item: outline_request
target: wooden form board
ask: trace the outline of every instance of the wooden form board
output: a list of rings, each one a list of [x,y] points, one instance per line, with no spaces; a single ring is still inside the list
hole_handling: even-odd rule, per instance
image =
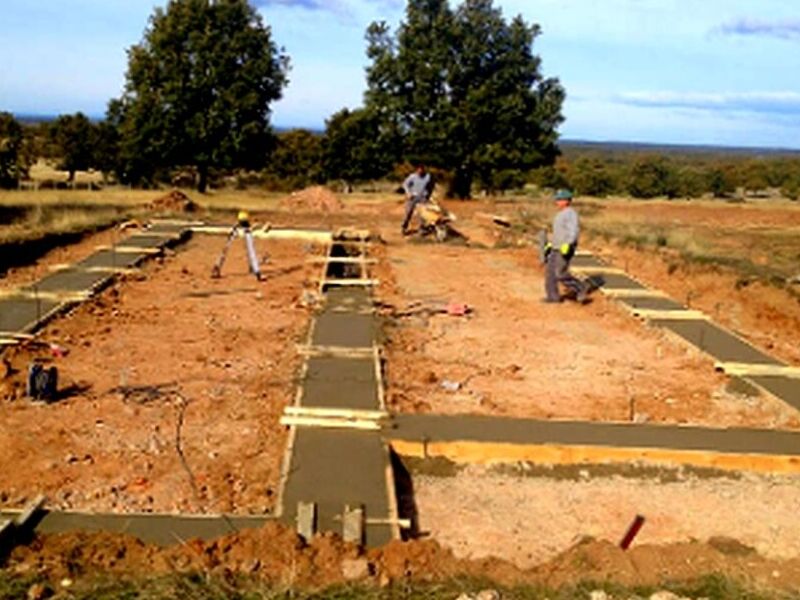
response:
[[[371,287],[379,284],[379,280],[375,279],[357,278],[352,279],[323,279],[321,283],[323,287],[334,286],[345,287],[343,286],[354,287]]]
[[[709,320],[708,316],[700,311],[694,310],[666,310],[646,309],[629,307],[629,311],[636,316],[649,320]]]
[[[605,295],[615,299],[634,298],[657,298],[659,299],[668,297],[665,293],[658,290],[644,289],[611,288],[601,287],[598,289]]]
[[[95,249],[101,251],[105,250],[121,254],[143,254],[152,255],[161,254],[164,250],[161,248],[157,248],[121,245],[114,246],[104,245],[99,245],[95,247]]]
[[[787,365],[782,365],[751,363],[719,362],[714,365],[716,369],[732,376],[746,377],[749,376],[782,376],[796,379],[800,379],[800,367],[795,367]]]
[[[327,346],[313,345],[298,345],[297,349],[300,354],[306,357],[327,357],[350,358],[368,358],[374,355],[378,348],[374,346],[360,348],[356,347]]]
[[[615,274],[624,275],[627,273],[622,269],[614,267],[594,266],[571,265],[570,270],[574,272],[587,275],[598,274]]]
[[[0,298],[38,299],[59,302],[79,302],[84,301],[91,297],[92,291],[37,291],[30,289],[13,289],[11,290],[4,290],[0,291]]]

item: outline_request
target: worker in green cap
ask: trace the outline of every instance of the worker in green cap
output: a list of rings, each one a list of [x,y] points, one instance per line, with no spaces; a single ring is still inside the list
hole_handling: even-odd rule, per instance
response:
[[[558,189],[554,196],[554,200],[559,208],[553,222],[552,238],[546,249],[546,266],[545,289],[546,295],[542,301],[548,303],[557,303],[561,301],[559,290],[559,282],[574,294],[576,300],[582,304],[588,302],[588,285],[578,279],[569,272],[569,264],[577,248],[579,233],[579,223],[578,214],[572,206],[573,195],[571,191],[564,189]]]

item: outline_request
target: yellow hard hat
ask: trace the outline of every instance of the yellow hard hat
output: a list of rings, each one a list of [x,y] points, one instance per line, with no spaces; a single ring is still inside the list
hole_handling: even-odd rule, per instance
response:
[[[238,212],[237,219],[240,221],[248,221],[250,217],[249,213],[247,211],[243,210]]]

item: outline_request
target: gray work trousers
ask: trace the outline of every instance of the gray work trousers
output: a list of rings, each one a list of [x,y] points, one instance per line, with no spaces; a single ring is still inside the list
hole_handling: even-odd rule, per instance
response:
[[[582,291],[584,284],[569,272],[569,266],[571,257],[565,257],[554,247],[548,254],[547,261],[545,283],[546,298],[550,301],[556,301],[560,300],[559,288],[558,286],[559,282],[577,295]]]
[[[407,199],[405,206],[405,215],[404,220],[401,228],[405,231],[409,226],[415,210],[416,206],[426,201],[426,197],[424,195],[420,196],[413,196]]]

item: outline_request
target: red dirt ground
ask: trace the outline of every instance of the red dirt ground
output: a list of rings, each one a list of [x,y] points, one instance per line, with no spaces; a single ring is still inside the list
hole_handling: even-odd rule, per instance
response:
[[[301,362],[293,344],[302,339],[310,320],[309,311],[298,304],[305,286],[317,273],[305,260],[308,253],[296,242],[273,242],[265,249],[271,254],[264,284],[247,274],[243,249],[234,244],[220,280],[211,280],[209,272],[225,238],[198,237],[162,262],[147,264],[141,276],[130,277],[46,328],[40,338],[63,345],[70,353],[56,362],[69,397],[52,405],[36,405],[17,397],[31,352],[19,350],[9,356],[18,372],[0,404],[0,498],[4,505],[18,506],[39,492],[48,494],[50,507],[113,511],[268,512],[274,504],[286,433],[276,420],[295,394],[295,376]],[[180,445],[195,481],[196,494],[176,449],[178,420],[183,411]]]
[[[277,416],[294,395],[300,359],[293,347],[308,327],[309,312],[301,306],[304,286],[318,275],[318,267],[303,262],[312,249],[296,242],[272,243],[265,285],[247,276],[241,248],[236,245],[220,282],[206,277],[224,239],[201,237],[162,262],[145,267],[143,278],[131,277],[47,328],[42,336],[71,350],[57,365],[74,394],[53,406],[30,405],[8,389],[0,406],[0,505],[16,507],[42,490],[50,497],[49,506],[111,511],[269,512],[274,506],[279,464],[286,441]],[[600,296],[588,307],[540,305],[542,275],[527,237],[515,240],[526,245],[498,249],[419,243],[399,236],[402,202],[352,203],[337,215],[291,214],[293,224],[323,226],[352,223],[379,230],[387,242],[375,273],[382,281],[377,296],[385,304],[388,401],[394,410],[450,413],[464,412],[546,418],[650,421],[718,426],[800,428],[797,412],[768,397],[742,397],[727,390],[727,377],[714,373],[710,359],[629,317],[616,304]],[[693,521],[680,510],[715,511],[725,520],[726,502],[748,498],[756,512],[780,485],[782,516],[800,505],[800,485],[766,479],[712,482],[709,489],[689,478],[672,488],[640,485],[641,504],[613,501],[614,480],[576,484],[561,494],[557,484],[533,483],[471,472],[441,489],[421,480],[418,492],[421,515],[438,541],[395,543],[359,558],[358,551],[326,535],[305,548],[291,533],[274,526],[205,544],[193,542],[164,552],[118,536],[56,535],[14,551],[9,568],[22,572],[41,569],[56,575],[95,568],[147,572],[171,569],[252,572],[279,583],[306,583],[316,586],[343,580],[343,560],[366,559],[372,566],[366,579],[380,584],[409,575],[425,579],[465,572],[493,577],[502,582],[532,581],[552,584],[610,577],[628,585],[683,579],[718,571],[760,585],[792,590],[800,586],[800,559],[769,559],[729,541],[669,543],[655,531],[689,531]],[[667,260],[657,254],[629,249],[617,254],[638,278],[670,293],[698,289],[694,305],[726,319],[730,314],[736,329],[776,355],[795,359],[800,322],[784,291],[751,286],[733,295],[735,275],[685,267],[666,278]],[[453,557],[445,547],[460,548],[445,525],[466,506],[503,515],[509,523],[537,516],[570,531],[569,542],[552,536],[520,551],[553,560],[523,572],[518,565],[531,566],[507,539],[524,533],[494,528],[490,518],[474,527],[461,556],[501,555],[508,563],[493,558],[470,563]],[[516,212],[512,203],[447,203],[475,245],[490,246],[505,235],[475,213]],[[653,515],[652,542],[621,553],[612,534],[591,524],[627,519],[640,505]],[[725,205],[718,208],[699,207],[696,219],[774,226],[789,222],[783,213]],[[740,539],[768,554],[770,538],[787,550],[774,556],[792,556],[792,542],[769,530],[790,522],[761,510],[761,524],[746,522]],[[474,310],[468,317],[395,313],[452,300],[468,303]],[[187,400],[180,442],[196,484],[196,494],[175,448],[181,397]],[[166,385],[161,394],[120,394],[119,387]],[[504,503],[508,485],[528,491],[521,502]],[[559,521],[560,512],[575,497],[573,521]],[[587,533],[612,540],[573,544],[573,539]],[[650,204],[624,208],[646,220]],[[20,370],[30,355],[11,356]],[[660,218],[672,218],[671,208],[658,208]],[[590,522],[579,506],[596,508]],[[524,501],[538,501],[536,514]],[[746,494],[753,484],[764,493]],[[591,502],[605,493],[607,502]]]

